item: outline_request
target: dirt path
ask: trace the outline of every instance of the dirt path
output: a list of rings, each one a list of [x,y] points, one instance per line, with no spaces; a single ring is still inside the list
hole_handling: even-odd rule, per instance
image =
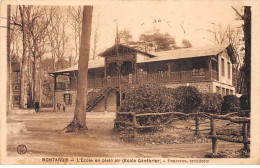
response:
[[[125,142],[121,142],[116,136],[112,136],[110,132],[113,127],[113,120],[116,114],[112,113],[87,113],[87,124],[89,129],[86,135],[66,134],[59,133],[71,120],[73,115],[73,113],[67,113],[41,112],[36,114],[15,114],[8,116],[8,126],[18,123],[20,128],[21,123],[25,126],[27,130],[23,129],[16,134],[8,133],[8,155],[14,156],[18,156],[16,149],[17,145],[21,144],[25,144],[28,149],[27,156],[74,156],[97,157],[204,157],[207,153],[211,152],[211,143],[183,144],[159,145],[154,145],[140,146]],[[233,143],[219,142],[219,149],[238,149],[242,148],[242,145]]]

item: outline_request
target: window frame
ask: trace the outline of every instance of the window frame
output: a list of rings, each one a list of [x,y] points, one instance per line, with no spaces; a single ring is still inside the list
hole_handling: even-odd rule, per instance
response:
[[[63,100],[66,105],[72,105],[72,94],[70,93],[64,93],[63,96]],[[68,96],[68,98],[65,97]]]
[[[225,61],[222,57],[221,59],[221,74],[224,78],[225,74]]]
[[[228,77],[230,80],[231,76],[231,66],[230,62],[227,62],[228,73]]]

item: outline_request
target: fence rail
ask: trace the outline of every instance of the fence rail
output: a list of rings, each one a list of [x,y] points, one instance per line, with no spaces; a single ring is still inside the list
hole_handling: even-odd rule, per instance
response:
[[[234,117],[233,115],[239,114],[237,113],[239,112],[235,112],[224,115],[219,115],[203,112],[191,113],[187,114],[182,112],[175,112],[155,113],[151,113],[137,114],[133,112],[116,112],[116,120],[114,121],[115,125],[115,129],[118,129],[119,125],[122,124],[128,127],[133,130],[133,137],[134,139],[137,135],[137,129],[152,128],[158,127],[161,125],[155,124],[157,125],[150,124],[152,125],[138,125],[137,120],[138,117],[151,116],[158,116],[171,115],[192,116],[201,116],[206,117],[210,119],[210,133],[207,137],[212,139],[212,152],[215,154],[219,153],[218,152],[218,147],[217,140],[219,140],[236,143],[243,143],[244,145],[244,149],[247,150],[249,149],[248,144],[250,144],[250,141],[248,137],[248,124],[250,124],[250,118],[246,117]],[[231,122],[237,123],[241,123],[243,124],[242,129],[242,134],[243,140],[236,139],[229,137],[228,137],[221,135],[217,135],[216,126],[216,119],[223,120],[228,120]],[[118,119],[120,115],[129,117],[132,119],[129,121],[122,121]]]

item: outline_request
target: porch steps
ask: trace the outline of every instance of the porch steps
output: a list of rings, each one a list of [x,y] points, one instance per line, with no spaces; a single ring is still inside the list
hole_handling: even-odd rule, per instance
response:
[[[109,94],[112,89],[113,88],[103,88],[105,89],[101,89],[97,94],[97,96],[92,99],[88,100],[87,105],[86,111],[89,112],[104,98]]]

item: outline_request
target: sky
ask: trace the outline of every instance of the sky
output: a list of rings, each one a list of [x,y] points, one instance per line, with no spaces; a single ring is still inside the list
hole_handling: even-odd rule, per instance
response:
[[[143,2],[136,1],[132,2],[126,1],[112,2],[105,4],[100,4],[94,5],[93,14],[93,23],[92,27],[94,28],[97,23],[97,17],[99,14],[100,31],[99,46],[100,50],[110,47],[114,44],[116,33],[116,23],[118,23],[119,32],[125,28],[129,30],[133,36],[134,41],[138,40],[139,35],[144,32],[153,30],[155,28],[159,28],[164,33],[168,33],[173,36],[180,46],[183,39],[187,39],[191,42],[193,46],[201,46],[213,44],[209,41],[213,39],[213,34],[205,30],[212,30],[212,31],[220,25],[224,28],[228,26],[235,27],[241,26],[242,22],[235,20],[236,16],[235,12],[231,7],[231,5],[237,9],[242,11],[242,4],[220,3],[213,3],[213,1],[193,1],[194,3],[188,1],[182,2],[184,1],[147,1]]]
[[[168,33],[175,38],[176,43],[180,46],[183,39],[189,40],[194,47],[212,44],[213,36],[208,30],[214,31],[214,29],[218,29],[220,24],[224,29],[229,25],[235,28],[242,25],[242,21],[236,20],[236,12],[230,7],[232,6],[242,13],[243,6],[242,1],[224,1],[226,2],[218,1],[182,1],[178,0],[172,1],[147,1],[115,1],[90,1],[93,6],[92,30],[91,41],[91,48],[93,48],[93,44],[94,30],[99,22],[99,38],[97,46],[98,52],[101,52],[110,47],[114,44],[116,35],[116,25],[118,24],[119,31],[126,29],[134,36],[132,40],[137,41],[140,35],[141,34],[154,29],[157,28],[163,33]],[[70,40],[71,53],[67,55],[75,56],[75,52],[74,35],[70,35]],[[71,26],[67,27],[69,34],[74,33]],[[76,6],[80,4],[72,4]],[[50,56],[50,53],[45,54]]]

